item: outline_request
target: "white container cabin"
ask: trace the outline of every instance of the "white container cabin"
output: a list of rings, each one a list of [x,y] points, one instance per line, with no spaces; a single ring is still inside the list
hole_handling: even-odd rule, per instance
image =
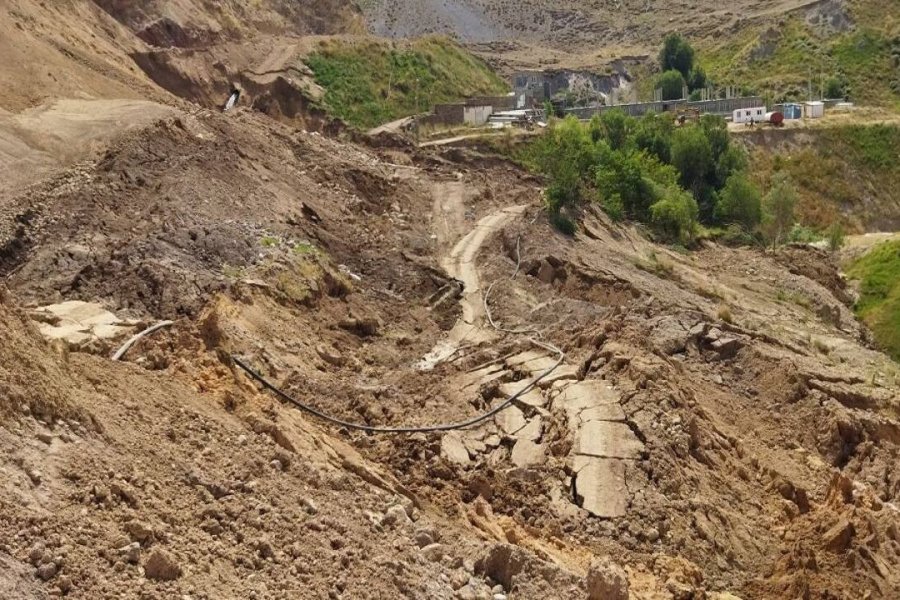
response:
[[[733,111],[732,118],[732,123],[748,123],[753,122],[760,123],[765,121],[766,107],[756,107],[752,108],[738,109]]]

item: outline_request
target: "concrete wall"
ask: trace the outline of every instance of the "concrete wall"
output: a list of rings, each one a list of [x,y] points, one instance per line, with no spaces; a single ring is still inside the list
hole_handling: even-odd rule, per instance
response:
[[[656,102],[651,102],[582,108],[565,109],[567,114],[573,114],[583,120],[589,120],[593,115],[614,109],[621,109],[627,114],[634,116],[640,116],[649,112],[661,113],[686,108],[696,109],[705,114],[716,114],[730,117],[734,110],[764,106],[762,99],[758,97],[746,97],[744,98],[718,99],[705,101],[696,101],[676,100]]]
[[[479,126],[487,122],[489,118],[494,111],[492,105],[485,105],[483,106],[468,106],[464,107],[463,118],[463,122],[470,125]]]

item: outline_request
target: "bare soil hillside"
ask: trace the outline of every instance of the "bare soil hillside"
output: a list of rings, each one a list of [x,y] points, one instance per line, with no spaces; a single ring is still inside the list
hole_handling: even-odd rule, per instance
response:
[[[768,2],[745,0],[725,4],[712,2],[673,3],[660,0],[603,0],[591,2],[532,0],[455,0],[451,1],[411,0],[384,0],[365,3],[363,10],[370,28],[376,34],[391,37],[404,37],[435,33],[449,34],[471,44],[509,69],[548,67],[601,69],[614,59],[628,56],[655,55],[662,38],[671,31],[679,31],[694,39],[713,38],[738,31],[749,23],[775,19],[789,12],[819,3],[807,0],[776,0]]]
[[[291,116],[254,101],[226,113],[214,107],[208,70],[180,80],[180,99],[156,84],[171,73],[139,61],[153,49],[136,35],[162,9],[186,31],[215,30],[224,14],[241,15],[237,2],[214,10],[199,3],[104,4],[115,20],[79,2],[42,5],[18,0],[21,39],[42,39],[33,52],[58,62],[72,85],[13,88],[25,71],[4,70],[0,136],[0,397],[0,598],[276,598],[617,599],[896,598],[900,590],[900,477],[900,367],[872,346],[871,335],[850,310],[853,297],[830,254],[806,248],[767,251],[707,246],[684,253],[648,242],[639,230],[587,212],[577,235],[565,238],[551,227],[542,208],[541,182],[504,158],[463,148],[419,148],[390,132],[371,137],[346,131],[299,103]],[[210,69],[205,51],[256,60],[264,55],[262,37],[166,51]],[[116,69],[82,77],[74,47]],[[136,342],[119,361],[110,357],[131,335],[163,320],[173,322]],[[95,55],[76,33],[67,47],[50,42],[100,24]],[[89,324],[62,318],[74,306],[91,307],[106,320]],[[286,14],[272,8],[248,32]],[[425,430],[385,433],[372,429],[410,426]],[[51,19],[64,14],[69,25],[50,31]],[[428,427],[472,421],[467,427]]]

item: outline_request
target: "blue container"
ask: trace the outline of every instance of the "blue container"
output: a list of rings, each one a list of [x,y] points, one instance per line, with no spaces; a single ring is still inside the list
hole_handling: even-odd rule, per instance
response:
[[[785,119],[798,119],[802,118],[802,108],[800,104],[791,103],[789,104],[785,104],[782,106],[782,110]]]

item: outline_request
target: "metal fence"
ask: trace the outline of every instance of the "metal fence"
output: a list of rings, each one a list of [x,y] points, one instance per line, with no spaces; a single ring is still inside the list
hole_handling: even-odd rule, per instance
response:
[[[591,107],[574,108],[564,109],[565,114],[572,114],[582,120],[588,120],[593,116],[609,110],[619,109],[632,116],[640,116],[650,112],[662,113],[682,109],[696,109],[705,114],[715,114],[730,117],[734,110],[758,107],[765,105],[762,98],[757,96],[748,97],[717,99],[701,101],[674,100]]]

